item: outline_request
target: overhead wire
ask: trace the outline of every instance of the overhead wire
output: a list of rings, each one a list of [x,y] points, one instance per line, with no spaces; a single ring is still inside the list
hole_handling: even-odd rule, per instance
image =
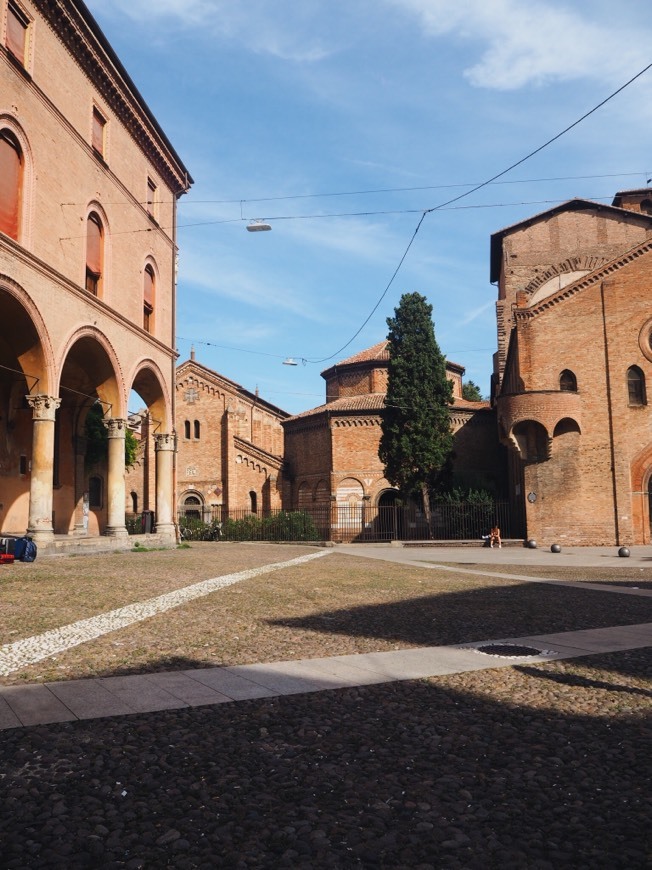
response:
[[[392,276],[370,313],[359,328],[349,340],[331,355],[320,359],[306,359],[306,362],[321,364],[328,361],[337,356],[351,344],[370,320],[391,287],[427,215],[451,205],[491,184],[542,151],[592,115],[652,68],[652,63],[646,66],[617,89],[580,117],[526,155],[484,181],[448,200],[424,211]]]

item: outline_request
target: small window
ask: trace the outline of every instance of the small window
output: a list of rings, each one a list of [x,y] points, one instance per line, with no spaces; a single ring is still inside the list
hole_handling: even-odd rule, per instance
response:
[[[573,372],[569,370],[565,370],[561,372],[559,380],[560,390],[565,391],[577,392],[577,381]]]
[[[18,241],[20,221],[22,185],[23,177],[23,156],[17,140],[9,130],[5,129],[0,131],[0,231]]]
[[[147,212],[152,217],[156,217],[155,211],[156,207],[156,198],[157,186],[151,178],[147,178]]]
[[[99,110],[93,106],[92,125],[92,136],[91,143],[94,150],[101,157],[105,158],[105,136],[106,120]]]
[[[154,271],[151,265],[148,264],[144,270],[143,312],[143,327],[147,332],[152,333],[154,326],[154,310],[155,280]]]
[[[194,420],[194,435],[195,439],[199,439],[200,437],[200,423],[198,420]]]
[[[27,474],[28,466],[27,455],[20,455],[19,460],[19,474],[22,476]]]
[[[103,255],[103,229],[101,221],[98,215],[94,212],[89,214],[87,221],[87,243],[86,266],[86,274],[85,285],[87,290],[96,296],[100,296],[102,275]]]
[[[103,486],[102,478],[98,476],[93,476],[89,478],[89,507],[97,509],[102,508]]]
[[[186,440],[191,438],[191,425],[189,420],[185,420],[184,423],[184,432]]]
[[[634,406],[641,406],[647,404],[646,395],[645,376],[642,370],[637,366],[633,366],[628,369],[627,375],[628,395],[629,405]]]
[[[251,513],[256,514],[257,512],[257,493],[254,491],[250,491],[249,495],[250,499],[250,507]]]
[[[132,505],[132,512],[135,514],[139,513],[138,512],[138,496],[137,492],[133,491],[129,494],[131,495]]]
[[[13,57],[24,67],[26,66],[27,44],[27,39],[29,20],[13,0],[9,0],[7,13],[6,34],[6,47]]]

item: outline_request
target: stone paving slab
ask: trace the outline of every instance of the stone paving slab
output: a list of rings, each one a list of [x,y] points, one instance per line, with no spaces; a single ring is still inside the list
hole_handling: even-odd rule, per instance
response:
[[[143,679],[154,684],[190,706],[197,706],[229,702],[234,699],[221,693],[203,682],[194,675],[203,673],[199,671],[189,671],[187,672],[162,672],[143,675]]]
[[[9,728],[20,727],[22,724],[20,720],[9,704],[4,698],[0,697],[0,730]]]
[[[56,697],[73,713],[75,718],[85,719],[134,713],[134,709],[123,700],[114,694],[98,679],[82,679],[80,680],[54,682],[45,684],[52,694]]]
[[[232,669],[224,668],[207,668],[209,669],[192,670],[184,671],[186,675],[212,689],[226,700],[233,701],[254,699],[275,696],[276,692],[248,679]],[[252,666],[239,666],[243,668]]]
[[[328,689],[333,687],[332,682],[324,672],[311,671],[308,661],[294,661],[264,664],[234,666],[227,669],[230,673],[243,676],[247,679],[266,688],[275,694],[287,695]]]
[[[133,712],[143,713],[157,710],[176,709],[188,705],[159,686],[143,678],[143,674],[137,676],[118,676],[102,678],[100,682],[108,691],[129,706]]]
[[[534,663],[652,646],[652,623],[511,638],[494,639],[442,647],[430,647],[279,662],[96,679],[0,688],[0,729],[31,725],[203,705],[413,679],[418,679],[468,671],[510,666],[522,662]],[[513,644],[542,650],[538,655],[512,656],[479,653],[478,648],[490,644]]]
[[[598,629],[590,629],[571,632],[545,634],[519,640],[524,643],[557,645],[561,644],[583,650],[588,653],[593,653],[629,650],[652,645],[652,625],[648,624],[610,627]]]
[[[31,684],[33,685],[4,687],[1,691],[2,697],[8,704],[22,725],[48,724],[60,722],[75,721],[77,718],[73,712],[43,684]]]

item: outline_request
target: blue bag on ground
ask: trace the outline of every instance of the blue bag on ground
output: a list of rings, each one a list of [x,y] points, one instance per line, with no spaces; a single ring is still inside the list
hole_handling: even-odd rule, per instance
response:
[[[23,537],[15,539],[14,550],[14,555],[16,560],[24,562],[33,562],[37,556],[37,546],[29,537]]]

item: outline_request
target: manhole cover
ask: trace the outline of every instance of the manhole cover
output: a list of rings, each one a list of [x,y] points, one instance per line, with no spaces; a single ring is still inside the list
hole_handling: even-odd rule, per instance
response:
[[[478,651],[486,654],[499,656],[510,657],[537,656],[544,651],[532,647],[506,643],[502,644],[490,644],[477,647]]]

